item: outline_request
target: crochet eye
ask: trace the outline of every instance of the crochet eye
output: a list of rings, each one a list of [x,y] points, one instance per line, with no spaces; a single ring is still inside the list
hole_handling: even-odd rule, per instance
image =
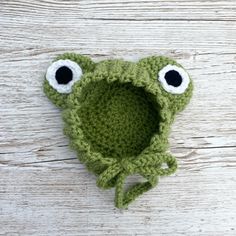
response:
[[[80,66],[77,63],[67,59],[65,60],[59,60],[51,64],[48,68],[46,74],[46,78],[51,86],[60,93],[70,93],[72,89],[73,84],[81,78],[82,74],[82,70]]]
[[[168,92],[174,94],[181,94],[185,92],[185,91],[188,87],[190,80],[189,76],[186,71],[182,68],[174,65],[167,65],[159,71],[158,78],[163,88]]]

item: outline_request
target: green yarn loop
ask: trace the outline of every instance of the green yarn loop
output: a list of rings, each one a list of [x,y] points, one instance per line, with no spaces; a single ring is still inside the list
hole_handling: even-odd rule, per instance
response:
[[[137,159],[132,157],[132,160],[123,159],[120,161],[114,160],[110,160],[110,164],[103,173],[98,176],[97,183],[98,187],[106,189],[112,187],[111,183],[114,182],[116,183],[116,190],[115,203],[116,207],[121,208],[127,207],[129,203],[143,193],[154,187],[157,183],[158,177],[163,176],[169,175],[175,172],[177,168],[177,164],[176,160],[172,155],[168,154],[160,153],[161,154],[144,156]],[[139,174],[144,177],[147,181],[143,183],[139,183],[130,188],[127,192],[124,192],[123,188],[126,177],[135,174]],[[162,167],[163,163],[167,165],[167,169]]]
[[[106,60],[96,63],[88,57],[73,53],[67,53],[57,57],[53,63],[48,69],[44,83],[44,92],[52,102],[63,110],[64,132],[70,139],[70,145],[78,154],[79,160],[87,166],[88,170],[94,173],[97,177],[97,187],[104,189],[115,188],[115,207],[120,208],[127,208],[132,201],[145,192],[156,186],[160,177],[173,174],[177,168],[177,162],[175,157],[168,153],[168,138],[171,126],[177,113],[183,110],[188,103],[192,95],[193,85],[192,81],[181,65],[169,58],[161,56],[153,56],[142,59],[136,63],[119,60]],[[80,72],[72,76],[72,83],[60,85],[55,74],[60,66],[67,66],[73,73]],[[128,176],[139,174],[146,181],[135,184],[126,190],[124,186]],[[168,75],[168,80],[165,81],[165,74],[167,70],[171,71]],[[68,78],[60,78],[64,81],[69,81]],[[175,86],[168,85],[168,81]],[[61,73],[62,77],[67,73]]]

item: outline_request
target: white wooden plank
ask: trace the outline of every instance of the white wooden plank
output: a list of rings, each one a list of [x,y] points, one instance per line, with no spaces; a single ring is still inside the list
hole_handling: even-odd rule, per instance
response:
[[[0,19],[1,25],[0,31],[1,37],[1,52],[8,52],[44,48],[45,51],[57,52],[59,50],[79,50],[87,54],[95,54],[100,55],[105,53],[110,55],[115,54],[122,55],[142,52],[149,53],[155,53],[162,49],[173,50],[190,50],[211,51],[219,49],[222,51],[226,50],[235,50],[236,41],[235,36],[236,21],[228,22],[218,22],[210,21],[204,22],[200,21],[180,21],[176,20],[166,21],[145,21],[143,22],[126,20],[122,21],[112,20],[108,21],[75,19],[73,20],[61,18],[56,21],[47,17],[43,17],[19,16],[12,18],[3,15]]]
[[[224,1],[220,0],[180,0],[176,1],[170,0],[121,0],[88,0],[72,1],[52,0],[48,1],[26,0],[11,1],[7,0],[2,0],[0,10],[4,15],[9,16],[33,17],[37,16],[43,18],[51,18],[54,20],[68,19],[72,22],[76,19],[98,19],[105,20],[118,19],[122,20],[126,19],[138,21],[139,20],[168,20],[172,19],[181,20],[199,20],[206,21],[210,20],[219,21],[229,21],[236,20],[236,2],[233,0]]]
[[[53,165],[26,167],[6,167],[1,170],[2,178],[0,179],[1,187],[0,199],[1,203],[0,219],[3,227],[1,231],[2,235],[53,235],[179,235],[235,235],[235,221],[236,215],[234,210],[236,206],[235,201],[236,188],[235,168],[216,167],[199,171],[181,170],[175,175],[161,180],[159,186],[143,196],[130,206],[130,210],[120,211],[113,207],[113,191],[101,191],[95,187],[95,179],[84,170],[79,164],[75,164],[73,168],[63,168],[68,164],[58,165]]]

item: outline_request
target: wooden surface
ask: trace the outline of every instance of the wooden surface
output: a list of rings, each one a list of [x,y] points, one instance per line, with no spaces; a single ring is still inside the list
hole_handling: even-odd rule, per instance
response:
[[[86,0],[82,1],[30,0],[0,0],[0,188],[0,235],[14,236],[19,235],[101,235],[215,235],[236,235],[236,0],[181,0],[177,1],[157,0]],[[172,153],[177,156],[180,168],[175,175],[161,179],[159,186],[142,196],[125,211],[116,210],[113,205],[114,191],[100,191],[95,185],[95,177],[87,172],[77,159],[75,153],[69,150],[67,138],[63,135],[60,111],[51,104],[42,92],[43,73],[56,54],[72,51],[91,56],[96,61],[107,58],[123,58],[131,60],[154,54],[163,54],[177,59],[191,74],[195,84],[194,96],[188,108],[178,116],[172,128],[170,139]]]

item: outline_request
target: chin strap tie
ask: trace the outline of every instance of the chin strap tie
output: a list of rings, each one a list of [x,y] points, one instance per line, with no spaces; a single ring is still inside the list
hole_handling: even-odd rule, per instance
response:
[[[117,188],[116,189],[115,198],[115,204],[117,208],[126,208],[132,201],[145,192],[157,185],[159,176],[166,176],[171,174],[175,172],[177,168],[177,162],[175,158],[171,154],[165,153],[160,153],[156,154],[144,154],[138,158],[133,158],[118,160],[109,158],[109,164],[107,168],[98,176],[97,183],[98,187],[106,189],[113,187]],[[126,191],[124,190],[124,186],[127,176],[137,174],[143,176],[147,180],[146,182],[138,183],[132,186]]]

